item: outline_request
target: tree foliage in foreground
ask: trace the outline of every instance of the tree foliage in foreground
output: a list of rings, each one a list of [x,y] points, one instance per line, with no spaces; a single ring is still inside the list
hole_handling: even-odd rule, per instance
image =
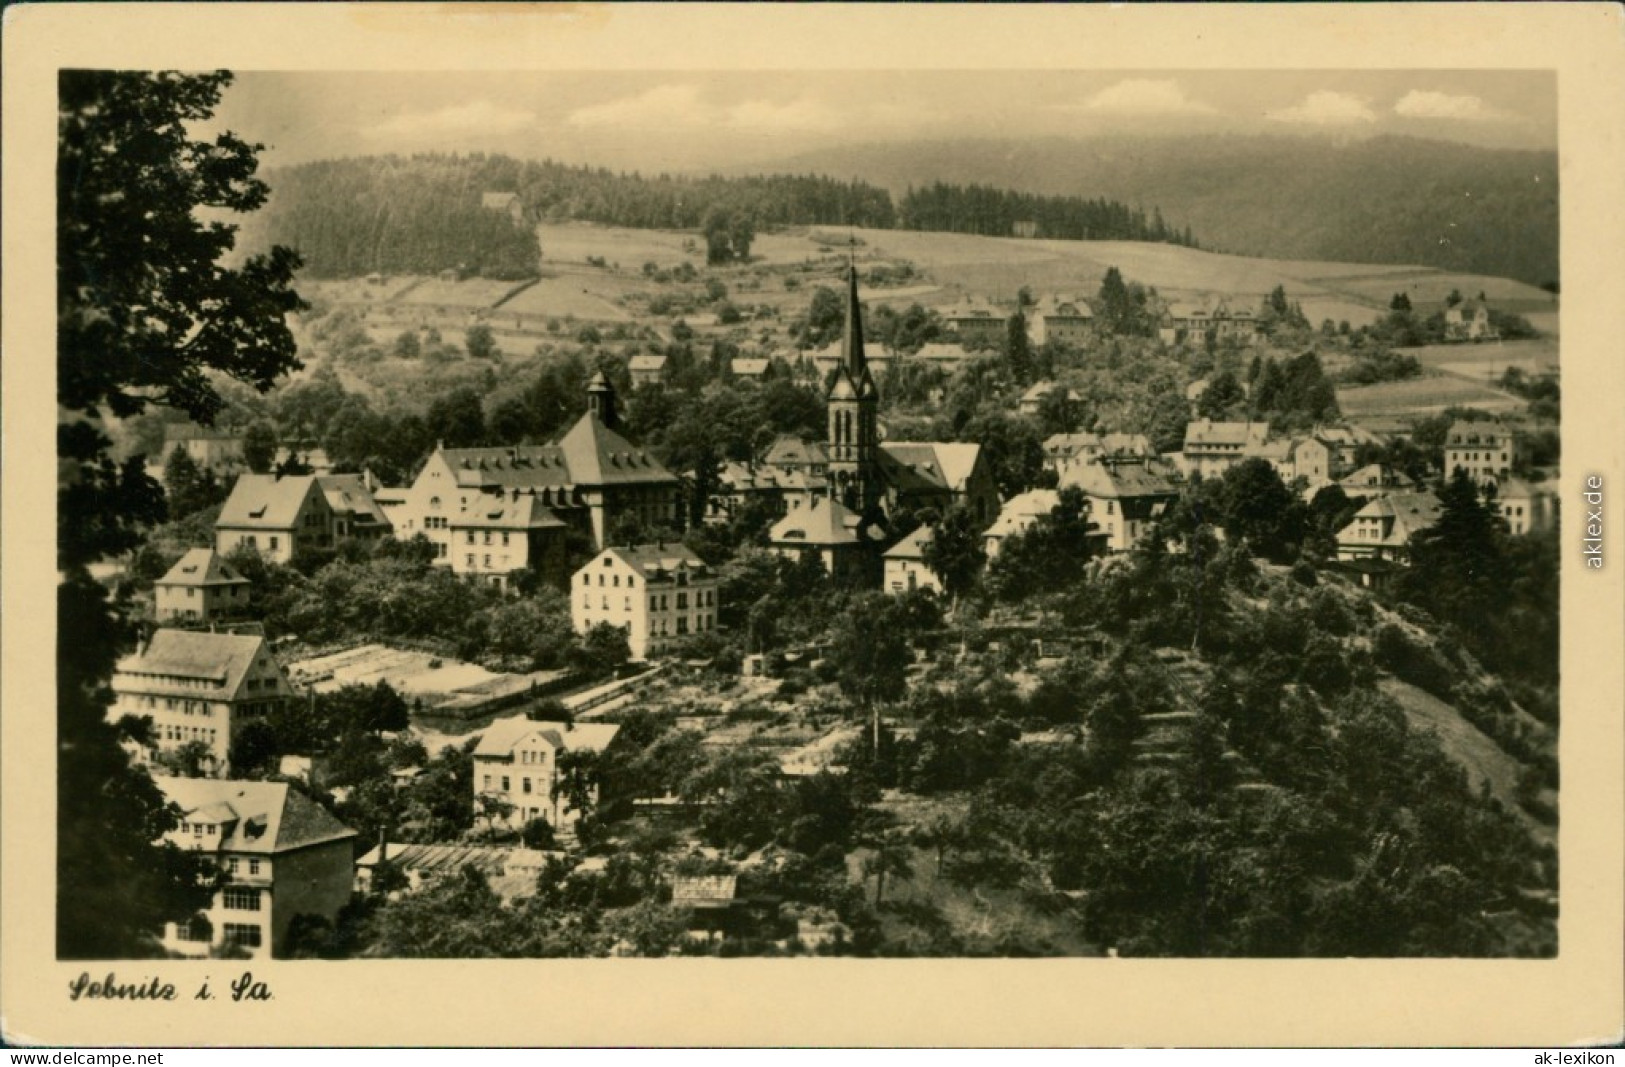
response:
[[[226,132],[209,141],[192,140],[187,129],[209,119],[232,75],[72,70],[60,74],[57,242],[59,454],[58,544],[58,792],[57,949],[63,958],[126,957],[153,953],[163,922],[184,920],[207,903],[211,892],[203,860],[156,841],[179,823],[146,772],[131,765],[118,742],[142,727],[106,722],[112,666],[132,641],[122,610],[87,573],[91,562],[136,548],[143,529],[164,518],[163,496],[136,456],[122,465],[113,462],[99,419],[134,416],[156,401],[209,425],[222,404],[209,375],[219,373],[264,390],[298,364],[286,316],[303,305],[290,285],[299,257],[280,247],[231,269],[220,263],[234,243],[234,226],[202,219],[203,211],[249,212],[263,204],[267,187],[255,178],[257,148]]]

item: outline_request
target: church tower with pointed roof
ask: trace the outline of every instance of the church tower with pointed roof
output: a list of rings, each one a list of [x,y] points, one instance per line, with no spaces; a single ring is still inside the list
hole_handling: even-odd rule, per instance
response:
[[[845,323],[839,362],[826,397],[828,428],[829,481],[831,496],[856,513],[869,515],[879,507],[882,491],[879,473],[878,391],[866,361],[855,262],[849,264]]]

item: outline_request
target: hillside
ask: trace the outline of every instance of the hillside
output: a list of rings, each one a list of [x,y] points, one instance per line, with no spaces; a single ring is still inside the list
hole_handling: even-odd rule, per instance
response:
[[[861,145],[794,156],[776,163],[777,168],[855,178],[885,186],[896,195],[933,182],[978,183],[1040,194],[1105,197],[1160,210],[1171,226],[1192,229],[1203,247],[1254,256],[1417,264],[1446,270],[1505,276],[1537,286],[1559,279],[1557,159],[1553,152],[1500,150],[1398,137],[1339,142],[1308,137],[1230,137],[973,140]]]

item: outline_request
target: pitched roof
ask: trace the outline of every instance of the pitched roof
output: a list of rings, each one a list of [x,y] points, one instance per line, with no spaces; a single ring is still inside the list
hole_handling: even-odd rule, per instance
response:
[[[602,751],[619,732],[619,725],[603,723],[580,723],[573,726],[564,723],[532,721],[522,715],[494,721],[482,734],[473,755],[499,758],[508,756],[517,745],[538,735],[554,748],[572,751]]]
[[[555,445],[445,449],[437,449],[460,488],[572,490],[576,487],[620,483],[671,484],[677,480],[655,457],[605,426],[597,416],[587,412]],[[564,506],[573,503],[573,493],[567,492],[543,497],[544,504]]]
[[[659,371],[663,369],[667,361],[667,356],[663,354],[640,353],[631,357],[628,363],[629,371]]]
[[[356,862],[358,867],[375,867],[382,859],[402,870],[417,871],[426,874],[438,874],[455,872],[471,865],[489,877],[500,875],[507,869],[517,849],[501,846],[456,844],[452,843],[430,844],[388,842],[381,856],[379,847],[374,847]]]
[[[331,508],[336,512],[347,513],[370,524],[390,525],[389,520],[377,503],[361,475],[357,474],[317,475],[317,482]]]
[[[1344,541],[1344,532],[1356,526],[1361,519],[1377,518],[1387,520],[1383,538],[1378,542],[1350,538],[1355,545],[1406,546],[1415,534],[1436,524],[1443,511],[1442,502],[1431,492],[1404,492],[1394,493],[1372,500],[1363,506],[1338,534],[1338,541]]]
[[[817,498],[808,508],[793,510],[772,527],[769,539],[774,543],[802,544],[820,546],[835,546],[855,544],[859,541],[855,528],[860,519],[838,502],[825,498]]]
[[[1062,479],[1066,487],[1077,486],[1088,496],[1104,499],[1120,499],[1170,496],[1178,496],[1178,488],[1168,477],[1151,469],[1147,463],[1101,463],[1095,462],[1068,467]]]
[[[1184,447],[1188,451],[1193,444],[1199,446],[1245,446],[1250,443],[1262,443],[1268,438],[1268,422],[1220,422],[1204,419],[1192,421],[1187,424]]]
[[[736,357],[729,362],[732,373],[742,376],[760,376],[766,373],[770,363],[769,359],[756,357]]]
[[[1045,454],[1054,457],[1068,457],[1081,452],[1099,450],[1103,444],[1102,438],[1093,433],[1056,433],[1045,439],[1042,446]]]
[[[154,584],[158,585],[187,587],[227,586],[250,584],[248,580],[227,563],[216,551],[210,548],[194,548],[185,553],[167,573]]]
[[[633,546],[618,546],[605,549],[605,553],[613,555],[625,563],[646,580],[661,579],[680,570],[703,575],[710,569],[701,558],[680,541],[668,544],[645,544]],[[584,566],[592,566],[596,558]]]
[[[922,525],[905,537],[884,553],[884,558],[899,559],[924,560],[924,549],[934,541],[934,532],[931,527]]]
[[[225,828],[218,845],[220,851],[272,854],[316,844],[355,838],[356,832],[286,783],[153,776],[153,780],[168,800],[180,807],[188,821],[208,822]]]
[[[996,520],[983,534],[988,537],[1000,537],[1012,535],[1026,529],[1039,517],[1051,513],[1059,505],[1059,492],[1051,489],[1034,489],[1017,495],[1005,502]]]
[[[582,415],[575,425],[559,439],[558,446],[571,477],[576,485],[602,485],[618,483],[674,483],[677,479],[648,453],[606,426],[596,414],[589,412]]]
[[[1512,431],[1497,422],[1473,421],[1457,421],[1450,426],[1447,437],[1447,447],[1496,447],[1513,437]]]
[[[1126,453],[1151,457],[1155,454],[1148,435],[1113,432],[1101,436],[1100,441],[1101,450],[1105,453],[1110,454]]]
[[[1046,317],[1066,317],[1093,318],[1093,309],[1085,300],[1066,298],[1056,295],[1048,295],[1040,300],[1034,310],[1034,314]]]
[[[216,522],[217,527],[240,528],[288,529],[294,526],[301,507],[310,493],[319,492],[316,476],[312,475],[285,476],[247,473],[238,476]]]
[[[971,354],[957,344],[935,342],[925,344],[910,358],[922,360],[956,363],[963,362],[971,358]]]
[[[238,690],[257,657],[265,651],[265,637],[258,635],[225,634],[164,628],[155,632],[146,648],[121,660],[117,669],[120,674],[205,679],[229,696]]]
[[[487,493],[471,501],[468,510],[449,520],[448,527],[452,529],[484,529],[525,530],[561,528],[566,525],[539,497],[531,493],[519,493],[512,495],[497,493]]]
[[[901,489],[918,488],[938,488],[964,492],[979,460],[981,445],[973,443],[931,442],[882,442],[879,450],[881,474]]]
[[[825,465],[829,462],[827,450],[822,443],[787,434],[781,434],[773,440],[764,457],[763,464],[775,466],[796,466]]]

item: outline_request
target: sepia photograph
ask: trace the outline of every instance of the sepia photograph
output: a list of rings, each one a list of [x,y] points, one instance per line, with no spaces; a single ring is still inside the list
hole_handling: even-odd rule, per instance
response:
[[[1063,959],[1110,972],[1133,961],[1561,961],[1602,937],[1562,921],[1598,850],[1571,845],[1574,685],[1618,719],[1619,654],[1576,677],[1574,580],[1616,569],[1614,453],[1574,452],[1575,422],[1607,407],[1574,329],[1569,152],[1556,66],[1525,63],[1234,63],[888,64],[867,50],[856,69],[611,64],[265,63],[196,47],[189,62],[60,63],[36,90],[50,94],[54,236],[55,666],[30,714],[47,740],[48,849],[35,923],[73,1003],[298,997],[291,974],[414,974],[378,961],[623,961],[643,986],[698,960],[717,983],[774,959],[774,976]]]

